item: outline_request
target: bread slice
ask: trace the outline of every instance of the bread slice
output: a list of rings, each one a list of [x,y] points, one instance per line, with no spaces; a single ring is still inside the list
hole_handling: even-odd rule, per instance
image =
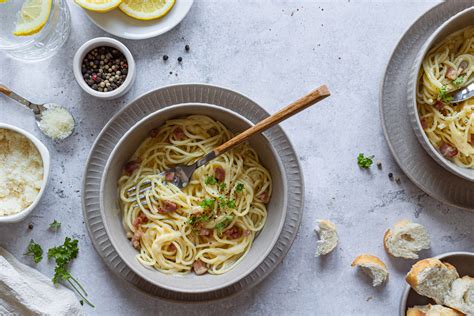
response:
[[[459,277],[458,273],[454,267],[448,263],[444,263],[435,258],[428,258],[416,262],[406,276],[406,280],[415,291],[419,294],[433,299],[438,304],[443,304],[444,298],[447,294],[453,281]]]
[[[337,245],[338,241],[338,237],[337,230],[335,224],[328,220],[317,220],[317,225],[314,231],[318,234],[319,238],[317,242],[317,247],[315,257],[317,257],[321,255],[325,255],[329,253],[334,250]]]
[[[451,288],[446,296],[444,300],[444,304],[459,311],[468,315],[474,315],[474,278],[469,276],[465,276],[457,279],[451,284]]]
[[[366,254],[362,254],[355,258],[351,265],[352,267],[357,266],[366,274],[372,278],[372,284],[374,287],[380,285],[388,279],[389,273],[387,268],[385,264],[377,257],[372,255]]]
[[[416,306],[412,307],[407,310],[406,316],[461,316],[464,314],[457,312],[457,311],[447,307],[440,305],[435,305],[427,304],[429,305],[420,306]]]
[[[402,220],[395,224],[393,228],[387,230],[384,236],[384,245],[387,252],[393,256],[410,259],[418,259],[418,252],[424,249],[430,249],[430,238],[428,233],[422,225],[405,220]]]

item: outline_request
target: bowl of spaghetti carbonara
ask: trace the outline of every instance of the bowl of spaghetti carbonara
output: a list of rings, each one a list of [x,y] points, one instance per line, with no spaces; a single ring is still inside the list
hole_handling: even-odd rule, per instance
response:
[[[452,103],[450,93],[474,83],[474,8],[470,8],[458,14],[440,26],[434,34],[429,38],[416,58],[408,87],[408,108],[414,130],[420,142],[427,152],[442,166],[451,172],[467,180],[474,181],[474,98],[469,99],[462,102]]]
[[[162,109],[142,119],[123,136],[108,158],[101,185],[101,212],[108,235],[113,245],[126,264],[141,277],[158,286],[174,291],[190,293],[199,293],[217,290],[237,282],[255,269],[265,258],[274,246],[284,223],[287,201],[286,179],[282,164],[270,141],[263,135],[255,136],[249,141],[221,155],[195,171],[188,185],[181,189],[172,184],[165,171],[180,164],[191,164],[238,133],[250,127],[252,123],[235,112],[217,106],[205,104],[181,104]]]

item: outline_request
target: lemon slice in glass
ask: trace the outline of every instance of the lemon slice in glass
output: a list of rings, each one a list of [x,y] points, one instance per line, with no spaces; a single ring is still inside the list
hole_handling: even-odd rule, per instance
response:
[[[175,0],[123,0],[119,7],[121,11],[133,18],[141,20],[150,20],[159,18],[164,16],[171,10],[175,3]]]
[[[76,3],[83,8],[92,11],[104,13],[112,10],[118,7],[122,1],[123,0],[75,0]]]
[[[26,36],[35,34],[39,32],[44,26],[47,22],[49,18],[52,4],[52,0],[26,0],[23,4],[19,13],[16,24],[15,29],[13,34],[17,36]]]

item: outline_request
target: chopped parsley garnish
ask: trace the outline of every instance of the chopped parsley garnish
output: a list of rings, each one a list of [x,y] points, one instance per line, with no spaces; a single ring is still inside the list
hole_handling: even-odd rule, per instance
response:
[[[208,176],[205,180],[205,184],[208,185],[213,185],[217,184],[217,179],[213,176]]]
[[[48,259],[55,259],[56,265],[55,269],[55,273],[52,280],[54,284],[56,284],[61,281],[68,282],[73,289],[78,293],[83,300],[91,306],[96,307],[86,299],[87,293],[79,282],[72,276],[68,270],[68,266],[71,261],[77,257],[79,249],[78,246],[78,240],[76,239],[72,240],[68,237],[66,237],[63,245],[51,248],[48,251]]]
[[[225,190],[227,185],[225,184],[227,183],[221,183],[220,185],[220,189],[221,191]]]
[[[457,86],[461,85],[464,81],[464,76],[461,76],[457,77],[454,81],[453,79],[452,84],[456,85]]]
[[[25,255],[32,256],[35,263],[39,263],[42,260],[43,256],[42,257],[43,253],[42,247],[39,244],[35,243],[33,239],[32,238],[28,246],[27,251],[25,254]]]
[[[55,219],[49,226],[49,228],[53,230],[57,230],[61,227],[61,223],[59,222]]]
[[[236,191],[238,192],[242,192],[242,191],[244,187],[244,185],[242,183],[238,183],[236,187]]]
[[[371,156],[365,157],[363,153],[360,153],[357,158],[357,162],[360,167],[363,168],[368,169],[373,164],[373,160],[371,160],[375,157],[373,155]]]
[[[439,90],[438,99],[445,103],[451,101],[453,98],[454,97],[450,96],[447,95],[446,86],[442,86]]]
[[[222,196],[220,197],[219,198],[219,207],[222,208],[228,207],[229,208],[235,208],[235,200],[229,200]]]
[[[194,216],[189,219],[188,222],[191,225],[193,225],[198,222],[208,222],[210,218],[206,215],[203,215],[199,216]]]
[[[205,200],[201,201],[200,206],[204,209],[210,209],[214,208],[215,203],[215,199],[203,199]]]
[[[234,208],[236,207],[235,202],[235,200],[231,199],[233,200],[228,200],[227,202],[227,206],[230,208]]]
[[[215,229],[220,233],[224,229],[232,222],[233,218],[233,216],[231,215],[226,215],[222,221],[216,224]]]

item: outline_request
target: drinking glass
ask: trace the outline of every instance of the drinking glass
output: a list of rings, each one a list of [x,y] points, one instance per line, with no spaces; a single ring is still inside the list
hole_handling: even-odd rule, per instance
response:
[[[52,0],[51,11],[48,19],[45,25],[38,33],[28,36],[18,36],[14,35],[15,25],[24,0],[8,0],[5,2],[0,3],[0,51],[14,58],[26,61],[34,61],[46,59],[54,55],[66,41],[70,33],[71,23],[71,18],[67,0]]]

